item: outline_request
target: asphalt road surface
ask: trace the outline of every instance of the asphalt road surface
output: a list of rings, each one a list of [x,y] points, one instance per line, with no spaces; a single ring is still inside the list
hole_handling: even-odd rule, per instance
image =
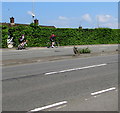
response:
[[[8,60],[21,59],[36,58],[42,57],[53,56],[69,55],[73,55],[74,54],[73,51],[73,47],[75,46],[65,46],[67,47],[52,48],[48,48],[42,47],[44,48],[38,47],[39,48],[32,47],[34,48],[28,48],[25,50],[16,50],[15,48],[11,49],[6,49],[0,50],[0,53],[2,50],[2,60]],[[91,51],[92,53],[103,52],[103,51],[106,52],[116,51],[118,48],[118,44],[104,44],[100,45],[81,45],[76,47],[81,48],[86,48],[88,47]]]
[[[39,62],[26,64],[6,66],[2,67],[2,91],[3,89],[2,96],[2,111],[25,111],[34,112],[43,110],[44,111],[100,111],[118,111],[118,56],[116,53],[115,55],[97,56],[84,58],[70,59],[61,60],[53,61]]]

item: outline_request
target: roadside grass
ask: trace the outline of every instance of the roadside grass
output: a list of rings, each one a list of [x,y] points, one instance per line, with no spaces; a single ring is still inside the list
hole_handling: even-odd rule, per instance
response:
[[[73,49],[74,54],[86,54],[91,53],[91,51],[88,47],[86,48],[78,48],[74,46]]]

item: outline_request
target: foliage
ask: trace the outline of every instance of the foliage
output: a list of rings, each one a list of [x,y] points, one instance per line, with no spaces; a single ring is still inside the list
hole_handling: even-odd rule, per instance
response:
[[[78,48],[74,46],[73,49],[74,54],[78,54],[79,55],[80,54],[91,53],[91,51],[88,47],[86,48]]]
[[[78,52],[81,54],[87,53],[91,53],[91,50],[88,48],[84,48],[82,49],[78,49]]]
[[[14,38],[14,47],[17,47],[18,43],[18,41],[19,37],[23,34],[25,34],[25,37],[28,41],[28,47],[43,47],[47,46],[48,41],[49,43],[49,38],[52,33],[55,33],[53,34],[57,35],[57,41],[59,42],[60,46],[75,45],[82,45],[99,44],[116,44],[120,43],[120,29],[112,29],[106,28],[88,29],[83,29],[75,28],[77,29],[67,28],[52,28],[42,27],[35,25],[31,24],[28,26],[21,25],[12,27],[2,26],[2,47],[5,48],[7,47],[7,45],[6,41],[8,37],[8,31],[10,30]]]

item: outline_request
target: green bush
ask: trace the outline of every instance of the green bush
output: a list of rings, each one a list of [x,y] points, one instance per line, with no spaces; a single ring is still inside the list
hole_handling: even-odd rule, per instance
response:
[[[78,51],[80,54],[91,53],[91,50],[87,47],[88,48],[78,49]]]
[[[42,27],[35,25],[31,24],[28,26],[21,25],[17,26],[11,27],[10,28],[6,26],[1,26],[0,27],[2,27],[2,47],[5,48],[7,47],[7,43],[6,42],[8,35],[8,30],[10,30],[14,38],[14,47],[17,47],[18,43],[18,40],[21,35],[21,34],[25,34],[25,36],[28,41],[28,47],[45,47],[47,43],[48,41],[49,43],[49,38],[52,33],[55,33],[53,34],[57,35],[57,41],[59,42],[60,46],[77,45],[83,45],[100,44],[116,44],[120,43],[120,31],[119,31],[120,29],[111,29],[107,28],[89,29],[83,29],[61,28],[52,28]]]

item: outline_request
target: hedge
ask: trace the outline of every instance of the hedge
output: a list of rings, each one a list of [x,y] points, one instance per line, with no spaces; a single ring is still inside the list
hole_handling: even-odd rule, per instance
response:
[[[5,26],[0,26],[2,30],[2,48],[6,48],[7,46],[7,41],[6,41],[8,37],[8,30],[10,31],[14,38],[14,47],[17,47],[18,43],[18,40],[21,35],[21,34],[25,34],[25,36],[28,41],[28,47],[45,47],[47,43],[49,40],[50,35],[53,33],[56,35],[57,35],[57,39],[59,42],[60,46],[77,45],[83,45],[100,44],[119,44],[120,42],[120,29],[101,28],[92,29],[88,29],[70,28],[53,28],[41,27],[33,25],[26,26],[22,25],[18,25],[20,26],[9,27]]]

